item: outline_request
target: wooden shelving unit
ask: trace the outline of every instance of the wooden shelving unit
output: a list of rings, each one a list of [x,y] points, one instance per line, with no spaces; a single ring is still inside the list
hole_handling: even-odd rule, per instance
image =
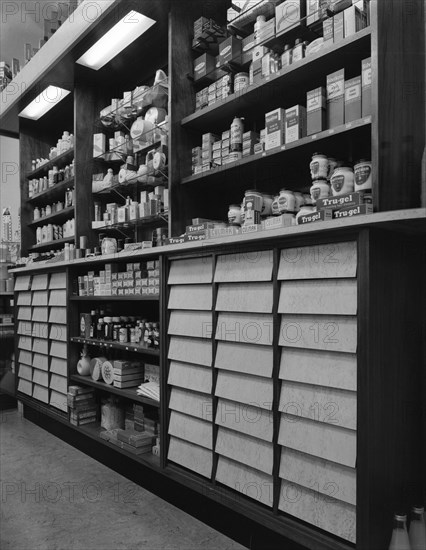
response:
[[[45,216],[28,224],[31,227],[36,227],[41,226],[46,224],[44,223],[50,223],[54,222],[57,223],[61,223],[70,218],[75,212],[74,207],[69,207],[53,213],[51,215]]]
[[[421,220],[396,218],[360,223],[339,220],[278,231],[188,245],[147,250],[59,265],[31,266],[16,277],[62,271],[67,277],[67,340],[67,383],[93,386],[96,395],[113,394],[158,410],[161,428],[161,456],[137,456],[100,438],[100,424],[71,427],[66,414],[20,390],[18,396],[27,407],[114,451],[233,510],[253,522],[253,534],[258,523],[284,536],[286,545],[296,544],[312,550],[368,550],[388,546],[393,512],[401,507],[407,511],[421,497],[426,483],[421,466],[426,456],[425,443],[419,443],[425,420],[415,412],[423,406],[426,380],[421,367],[425,353],[421,332],[424,308],[408,309],[410,304],[424,302],[425,246]],[[21,108],[33,98],[32,90],[49,79],[72,82],[72,94],[38,122],[20,120],[23,253],[47,251],[87,236],[89,249],[98,246],[100,232],[119,238],[136,235],[139,240],[150,239],[154,229],[168,226],[170,236],[181,235],[192,218],[226,219],[229,204],[239,204],[247,188],[276,193],[282,188],[310,189],[309,158],[318,150],[343,159],[371,158],[375,215],[420,208],[421,159],[424,149],[424,6],[423,1],[371,0],[371,26],[211,106],[195,112],[195,93],[202,85],[191,80],[193,61],[201,52],[192,50],[193,22],[202,15],[225,25],[228,0],[109,1],[96,25],[74,39],[61,63],[52,63],[21,98]],[[114,130],[100,126],[99,111],[135,85],[152,84],[156,69],[164,69],[169,76],[167,186],[169,193],[169,215],[92,229],[94,202],[123,204],[126,193],[133,197],[155,186],[134,182],[91,194],[93,174],[118,169],[123,160],[93,157],[93,133],[101,131],[113,138]],[[234,116],[245,116],[246,129],[261,130],[266,111],[306,103],[306,92],[325,84],[327,75],[344,67],[347,79],[360,75],[361,60],[372,56],[372,115],[197,175],[191,175],[191,148],[201,145],[201,134],[228,130]],[[161,403],[140,397],[132,390],[122,390],[73,373],[83,345],[115,358],[134,357],[160,367]],[[125,312],[148,311],[161,325],[161,350],[78,337],[79,314],[97,306]],[[156,258],[161,262],[160,296],[72,296],[77,277],[103,268],[103,262],[124,264]],[[157,21],[152,28],[98,72],[75,64],[74,60],[132,7]],[[220,363],[223,345],[233,343],[217,336],[222,322],[232,335],[237,323],[257,323],[267,315],[271,325],[271,357],[257,361],[257,371],[234,371],[237,360]],[[321,348],[323,341],[313,342],[308,328],[300,345],[282,341],[282,322],[287,318],[301,327],[338,323],[340,349]],[[238,408],[251,405],[243,392],[252,392],[250,403],[266,395],[258,409],[272,419],[262,432],[257,425],[230,425],[220,419],[221,401],[230,402]],[[285,428],[282,403],[325,404],[339,400],[340,426],[292,413],[299,420]],[[27,181],[46,173],[49,167],[75,159],[75,176],[29,199]],[[60,221],[75,213],[76,236],[34,246],[35,227],[49,221]],[[291,477],[295,463],[282,463],[286,448],[301,463],[322,460],[323,476],[316,493],[301,474]],[[75,134],[75,149],[30,172],[29,160],[46,155],[65,128]],[[345,366],[349,354],[352,361],[350,387],[338,387],[341,371],[324,381],[318,358],[324,354],[331,362],[334,352]],[[75,188],[75,206],[33,222],[32,208],[60,200],[68,186]],[[350,274],[332,275],[336,262],[318,261],[312,251],[327,250],[332,260],[342,243],[354,243],[349,260],[336,263],[338,267],[357,266]],[[351,283],[352,311],[336,312],[332,309],[346,300],[326,299],[318,306],[317,296],[327,296],[342,283]],[[323,483],[338,483],[326,466],[333,464],[332,472],[344,470],[351,479],[349,491],[344,478],[332,500],[326,500]],[[347,462],[326,452],[348,452],[350,445],[337,444],[327,430],[349,435],[356,448]],[[289,265],[293,279],[279,271],[284,255],[308,250],[312,255]],[[271,489],[270,501],[241,489],[254,479],[255,485]],[[282,496],[289,481],[302,495],[292,509]],[[315,437],[301,436],[302,427],[324,431],[312,448],[303,447]],[[305,27],[271,40],[271,47],[309,31]],[[253,22],[240,28],[237,20],[228,30],[250,35]],[[311,362],[287,363],[297,352],[314,357]],[[218,277],[224,257],[241,259]],[[297,301],[287,301],[292,285],[302,288]],[[256,302],[267,285],[268,311]],[[204,417],[198,408],[200,395],[210,407]],[[304,302],[304,293],[312,285],[312,296]],[[242,299],[256,288],[250,304]],[[271,273],[256,277],[266,264]],[[345,339],[344,330],[350,320],[350,338]],[[60,306],[48,304],[48,316]],[[265,459],[258,463],[254,447]],[[413,484],[412,472],[421,472]],[[141,150],[141,157],[156,144]],[[395,321],[410,317],[410,324]]]

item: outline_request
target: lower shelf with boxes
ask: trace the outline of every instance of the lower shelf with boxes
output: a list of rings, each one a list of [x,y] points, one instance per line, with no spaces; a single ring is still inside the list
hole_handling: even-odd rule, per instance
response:
[[[160,282],[159,260],[146,261],[148,262],[127,263],[125,267],[117,263],[109,263],[105,264],[104,269],[97,271],[90,271],[85,275],[78,276],[78,287],[73,294],[80,296],[129,296],[133,295],[138,296],[159,296]]]
[[[94,388],[77,385],[73,385],[68,388],[68,396],[69,418],[71,424],[86,431],[88,435],[106,442],[129,455],[137,458],[143,456],[144,460],[152,458],[159,461],[160,450],[159,427],[159,412],[157,408],[143,405],[120,397],[99,395]]]

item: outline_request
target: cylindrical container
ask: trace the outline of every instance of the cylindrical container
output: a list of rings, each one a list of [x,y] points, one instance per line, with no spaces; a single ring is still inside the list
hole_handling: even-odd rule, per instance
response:
[[[240,215],[241,223],[242,225],[245,221],[245,212],[244,199],[243,202],[241,204],[240,211]]]
[[[48,216],[52,214],[52,209],[51,205],[46,205],[45,211],[45,215]]]
[[[331,157],[328,157],[328,168],[327,179],[330,180],[330,179],[333,174],[335,169],[338,165],[338,163],[336,159]]]
[[[279,204],[279,195],[276,195],[274,198],[271,207],[273,216],[274,215],[280,215]]]
[[[305,44],[301,39],[297,39],[295,42],[295,46],[293,47],[292,54],[292,63],[294,63],[301,60],[305,57]]]
[[[372,164],[370,160],[361,159],[354,164],[355,187],[355,191],[366,190],[372,190],[372,180],[371,176],[372,168]]]
[[[128,330],[127,326],[124,326],[122,325],[119,330],[119,342],[122,343],[127,343],[128,341]]]
[[[40,211],[38,207],[35,207],[34,209],[33,216],[33,220],[35,221],[40,219]]]
[[[328,174],[328,160],[327,156],[321,153],[314,153],[311,160],[310,165],[311,178],[314,180],[318,178],[322,179],[326,179]]]
[[[38,227],[36,231],[36,243],[38,244],[42,242],[42,228],[40,227]]]
[[[241,209],[239,205],[231,205],[229,206],[228,215],[228,220],[230,224],[234,224],[239,225],[241,224]]]
[[[354,185],[355,181],[353,169],[348,166],[342,166],[335,169],[330,181],[331,185],[332,191],[333,196],[337,196],[349,193],[354,191]]]
[[[302,195],[304,199],[305,205],[312,206],[313,204],[312,199],[310,194],[304,193]]]
[[[266,19],[265,15],[259,15],[256,20],[255,24],[254,25],[254,32],[255,44],[258,44],[260,41],[259,37],[259,33],[262,28],[266,23]]]
[[[249,74],[244,72],[240,72],[235,75],[234,82],[234,92],[237,92],[249,86]]]
[[[115,238],[114,238],[107,237],[102,240],[101,247],[102,251],[102,255],[113,254],[117,252],[117,242]]]
[[[243,137],[244,129],[243,119],[241,118],[235,117],[232,123],[230,130],[230,153],[235,152],[242,152]]]
[[[324,177],[323,179],[316,179],[313,183],[310,189],[310,192],[313,203],[315,204],[318,199],[328,198],[330,195],[330,185]]]
[[[295,200],[295,210],[297,213],[304,204],[305,206],[305,200],[303,194],[300,192],[294,192]]]
[[[102,357],[98,357],[91,359],[90,364],[90,372],[91,376],[95,381],[99,381],[101,378],[101,369],[102,365],[107,359],[106,357],[100,356]]]
[[[271,216],[272,214],[272,204],[274,199],[273,195],[264,193],[262,193],[263,201],[261,213],[261,216],[264,217]]]
[[[294,213],[295,209],[295,197],[292,191],[284,189],[281,189],[279,195],[278,202],[280,214],[287,213]]]
[[[105,322],[104,329],[104,339],[108,341],[112,340],[112,330],[113,328],[112,317],[104,317],[104,324]]]
[[[263,206],[263,198],[262,194],[258,191],[254,190],[248,190],[245,192],[244,203],[245,218],[244,223],[245,225],[260,224],[260,217]]]
[[[87,236],[80,236],[79,243],[80,241],[80,249],[86,249],[87,247],[88,241]]]
[[[292,61],[292,49],[290,44],[286,44],[284,48],[284,51],[281,57],[281,67],[283,68],[288,66],[291,65]]]

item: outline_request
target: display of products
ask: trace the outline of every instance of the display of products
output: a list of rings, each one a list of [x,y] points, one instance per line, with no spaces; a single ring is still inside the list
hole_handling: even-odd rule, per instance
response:
[[[36,234],[36,244],[46,243],[57,240],[65,238],[72,237],[75,235],[75,219],[73,218],[66,221],[62,226],[54,224],[49,224],[42,226],[37,227]]]
[[[424,550],[426,547],[426,527],[424,519],[424,508],[422,507],[414,506],[411,511],[409,528],[408,532],[409,534],[409,539],[411,550]]]
[[[389,550],[411,550],[410,543],[407,531],[406,525],[407,515],[395,514],[394,519],[394,525],[392,533],[391,542],[390,540]]]
[[[48,170],[48,175],[42,176],[39,178],[30,179],[28,183],[28,197],[31,198],[45,191],[59,183],[66,181],[74,177],[74,160],[71,164],[59,169],[56,165],[50,170]]]
[[[96,422],[98,413],[98,407],[95,398],[95,393],[93,389],[80,386],[68,386],[67,403],[70,416],[70,423],[76,426],[79,426]]]
[[[104,269],[96,273],[91,270],[87,275],[78,277],[78,296],[109,296],[150,295],[154,296],[159,294],[160,280],[160,273],[158,261],[150,261],[152,262],[134,263],[127,264],[127,271],[119,271],[119,264],[105,264]]]

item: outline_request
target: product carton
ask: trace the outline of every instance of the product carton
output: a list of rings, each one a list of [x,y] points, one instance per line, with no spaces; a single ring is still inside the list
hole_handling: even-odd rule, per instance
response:
[[[242,41],[233,36],[231,36],[219,44],[219,53],[220,65],[222,66],[228,63],[241,55],[242,47]]]
[[[364,20],[361,12],[356,6],[352,5],[352,6],[344,10],[343,14],[344,16],[344,36],[348,37],[354,34],[363,28],[364,24]]]
[[[265,120],[266,131],[265,146],[265,150],[270,150],[280,146],[285,143],[285,109],[279,108],[265,114]]]
[[[333,22],[334,28],[333,33],[334,43],[336,43],[344,39],[344,13],[340,12],[333,17]]]
[[[345,122],[350,122],[361,118],[361,76],[359,76],[349,80],[345,82]]]
[[[252,80],[251,84],[257,84],[261,82],[263,78],[262,73],[262,59],[257,59],[255,62],[254,60],[251,67],[252,75]]]
[[[317,210],[327,209],[332,210],[339,210],[345,208],[361,205],[366,203],[371,200],[371,194],[363,191],[359,191],[357,192],[353,192],[338,196],[334,197],[330,197],[316,200],[316,206]]]
[[[106,151],[106,135],[102,133],[97,133],[93,135],[93,156],[95,157],[104,154]]]
[[[320,221],[324,221],[332,219],[333,214],[332,211],[333,210],[325,209],[323,210],[300,216],[297,219],[297,223],[298,225],[317,222]]]
[[[325,130],[326,126],[326,93],[324,87],[319,87],[315,89],[307,92],[307,135],[311,135]]]
[[[269,20],[262,26],[257,35],[257,41],[258,43],[262,43],[264,41],[274,37],[275,35],[275,29],[276,25],[275,18],[273,18]]]
[[[351,217],[359,215],[372,214],[373,212],[373,206],[370,204],[361,204],[361,205],[349,207],[342,208],[338,210],[333,210],[333,218],[337,219]]]
[[[344,109],[345,87],[345,70],[342,69],[327,76],[327,128],[333,128],[344,123]]]
[[[269,52],[268,48],[267,48],[263,46],[255,46],[252,50],[252,61],[254,62],[258,60],[262,60],[263,56],[264,56]]]
[[[320,0],[308,0],[306,1],[307,5],[307,25],[309,26],[320,20]]]
[[[305,17],[305,0],[287,0],[275,7],[276,31],[277,35],[289,30],[302,24],[301,19]]]
[[[333,43],[334,41],[334,19],[333,17],[329,17],[323,21],[323,34],[324,42],[328,42]]]
[[[287,227],[294,225],[295,216],[292,214],[280,214],[282,215],[269,217],[261,221],[262,229],[265,230],[270,230],[282,228]]]
[[[215,57],[206,53],[194,60],[194,80],[197,81],[206,76],[210,78],[210,80],[214,80],[214,74],[213,72],[215,68]]]
[[[372,57],[362,60],[362,76],[361,74],[362,82],[362,95],[361,99],[362,109],[362,117],[366,116],[371,115],[371,99],[372,81],[371,58]]]
[[[285,143],[290,143],[298,140],[305,136],[306,136],[306,108],[300,105],[297,105],[291,108],[290,108],[285,111],[285,116],[286,120],[285,127]]]

